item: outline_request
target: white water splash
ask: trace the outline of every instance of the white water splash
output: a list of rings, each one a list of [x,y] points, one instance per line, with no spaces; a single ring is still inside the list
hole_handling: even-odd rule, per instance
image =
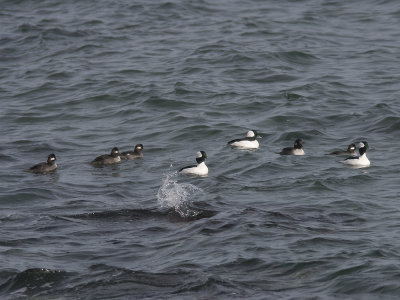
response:
[[[189,207],[188,204],[190,204],[190,197],[197,192],[201,192],[202,189],[191,184],[187,183],[178,183],[177,180],[178,172],[172,172],[164,176],[163,183],[159,189],[157,195],[158,202],[162,208],[172,208],[182,217],[196,216],[199,212]]]

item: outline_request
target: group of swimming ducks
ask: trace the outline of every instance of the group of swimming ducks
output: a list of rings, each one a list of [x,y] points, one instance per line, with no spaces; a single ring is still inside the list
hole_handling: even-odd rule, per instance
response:
[[[97,166],[110,165],[121,162],[121,160],[125,160],[134,159],[138,158],[143,157],[143,144],[137,144],[133,151],[127,151],[120,154],[117,147],[112,148],[111,153],[102,155],[95,158],[91,163],[92,165]],[[35,165],[31,167],[28,171],[35,173],[45,173],[54,171],[57,169],[56,158],[55,154],[49,154],[48,157],[47,162],[43,162]]]
[[[96,157],[91,163],[92,165],[97,166],[109,165],[121,162],[121,160],[128,160],[143,157],[143,144],[137,144],[134,149],[134,151],[130,151],[119,153],[117,146],[112,149],[110,154],[106,154]],[[356,152],[356,145],[353,143],[348,146],[347,150],[343,151],[335,151],[328,154],[331,155],[348,155],[349,157],[339,162],[344,164],[356,167],[366,167],[370,166],[370,162],[366,156],[366,152],[368,148],[368,144],[365,140],[358,144],[359,150],[359,156]],[[192,165],[184,167],[179,170],[179,173],[191,175],[206,176],[208,173],[208,168],[205,163],[207,156],[204,151],[198,151],[196,158],[197,165]],[[228,142],[228,145],[235,148],[242,149],[255,149],[259,148],[259,143],[256,139],[261,137],[256,130],[249,130],[245,138],[235,139]],[[45,173],[54,171],[57,167],[56,161],[56,157],[54,154],[50,154],[47,161],[35,165],[28,170],[35,173]],[[282,155],[305,155],[303,147],[303,143],[301,139],[296,139],[293,147],[286,147],[278,154]]]

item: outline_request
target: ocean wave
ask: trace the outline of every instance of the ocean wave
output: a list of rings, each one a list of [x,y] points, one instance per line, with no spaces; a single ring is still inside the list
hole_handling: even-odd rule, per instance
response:
[[[58,270],[43,268],[31,268],[18,273],[6,276],[10,278],[4,282],[0,287],[0,294],[7,298],[10,296],[10,298],[18,298],[27,296],[32,297],[39,296],[43,294],[46,295],[50,289],[56,289],[58,285],[62,283],[70,274],[62,270]]]
[[[369,125],[369,130],[372,132],[380,133],[384,133],[392,135],[396,135],[400,130],[400,117],[394,116],[384,116],[386,117],[381,117],[373,123],[374,124]]]
[[[62,218],[70,219],[68,218],[76,219],[89,220],[119,222],[129,221],[130,222],[137,222],[143,220],[150,221],[151,219],[155,219],[159,221],[166,220],[171,222],[190,221],[199,220],[203,218],[209,218],[215,215],[217,212],[210,210],[202,210],[198,208],[188,206],[184,207],[176,204],[172,209],[168,205],[168,209],[161,211],[157,209],[124,209],[116,211],[108,211],[92,212],[74,215],[67,215]]]
[[[15,190],[9,189],[6,194],[0,196],[0,202],[4,204],[9,203],[19,202],[20,203],[33,201],[38,200],[47,200],[54,199],[56,196],[55,192],[50,188],[20,188]]]
[[[197,289],[207,291],[207,288],[202,286],[209,281],[213,281],[212,276],[206,276],[188,271],[183,270],[179,270],[168,272],[149,272],[138,270],[133,270],[111,266],[104,264],[97,264],[89,267],[86,272],[81,274],[52,269],[38,268],[28,269],[21,272],[2,272],[2,276],[8,277],[8,280],[0,286],[0,292],[2,296],[11,299],[18,297],[64,297],[92,299],[104,299],[113,298],[118,299],[126,298],[127,293],[141,298],[152,297],[162,298],[180,295],[184,295],[185,291]]]
[[[274,56],[280,60],[284,62],[287,62],[292,64],[305,65],[311,65],[319,61],[320,59],[314,55],[305,52],[299,51],[290,51],[288,52],[278,52],[274,53]]]

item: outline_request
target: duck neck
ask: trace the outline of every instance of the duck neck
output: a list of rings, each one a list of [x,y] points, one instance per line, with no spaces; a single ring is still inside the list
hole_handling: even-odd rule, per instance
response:
[[[197,163],[200,164],[204,162],[206,160],[202,157],[198,158],[196,158]]]

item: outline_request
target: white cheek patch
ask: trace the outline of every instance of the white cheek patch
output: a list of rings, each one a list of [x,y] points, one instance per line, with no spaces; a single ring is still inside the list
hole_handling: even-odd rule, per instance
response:
[[[53,161],[56,159],[53,157],[51,157],[50,160]]]
[[[254,137],[255,135],[253,131],[248,131],[247,133],[247,137]]]
[[[199,158],[203,157],[202,156],[202,153],[201,152],[197,152],[197,153],[196,157]]]
[[[365,146],[364,143],[360,142],[359,144],[359,148],[363,148]]]

